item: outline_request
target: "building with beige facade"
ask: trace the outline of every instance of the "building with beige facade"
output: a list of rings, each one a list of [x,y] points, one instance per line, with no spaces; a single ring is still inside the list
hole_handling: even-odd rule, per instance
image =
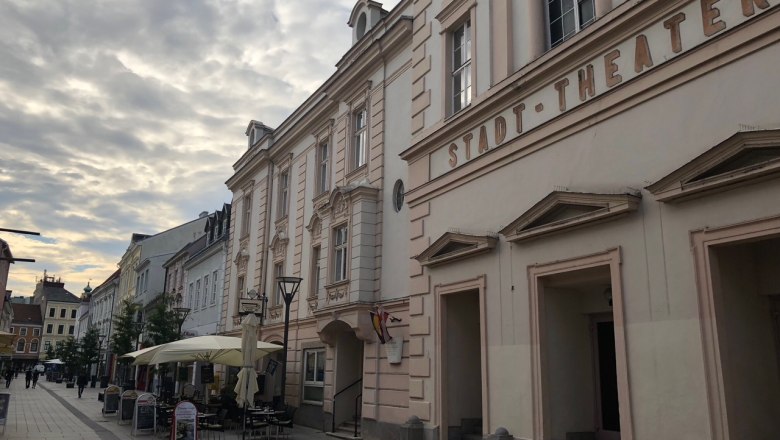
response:
[[[43,321],[43,328],[41,338],[41,344],[38,352],[41,359],[46,359],[46,351],[49,346],[55,349],[69,338],[75,338],[78,310],[81,304],[80,299],[64,288],[65,283],[61,279],[50,276],[44,272],[44,276],[38,281],[31,302],[40,308]]]
[[[281,379],[283,352],[264,360],[257,366],[261,372],[261,398],[268,402],[284,402],[297,407],[296,422],[331,431],[342,425],[352,434],[356,428],[351,424],[357,416],[358,434],[380,438],[382,430],[398,428],[408,418],[408,358],[389,363],[373,329],[369,313],[379,304],[399,319],[389,331],[399,342],[408,339],[407,332],[408,212],[402,201],[406,167],[398,154],[409,146],[412,64],[410,45],[413,31],[411,1],[404,1],[391,11],[383,10],[378,2],[360,0],[348,18],[354,44],[338,63],[336,72],[281,124],[274,129],[254,120],[247,127],[248,149],[234,165],[234,174],[226,183],[233,193],[231,222],[220,332],[240,336],[239,315],[240,298],[252,290],[268,295],[268,311],[259,333],[261,341],[283,343],[285,305],[275,281],[284,275],[304,278],[291,305],[286,387],[282,390]]]
[[[413,257],[408,285],[409,341],[407,415],[420,418],[428,438],[452,439],[488,436],[536,440],[623,439],[769,440],[778,438],[780,406],[780,238],[780,126],[777,70],[780,65],[780,3],[776,0],[575,0],[418,0],[413,3],[412,141],[401,155],[408,165],[409,257]]]

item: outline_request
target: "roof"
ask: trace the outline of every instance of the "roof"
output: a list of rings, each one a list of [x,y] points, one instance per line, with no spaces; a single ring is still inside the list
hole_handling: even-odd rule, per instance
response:
[[[30,304],[12,303],[11,305],[13,310],[14,316],[12,324],[19,325],[42,325],[43,322],[41,312],[40,306],[36,304]]]
[[[9,262],[14,263],[12,254],[9,246],[6,241],[0,239],[0,256],[10,259]]]
[[[201,250],[205,247],[207,236],[203,235],[197,239],[187,244],[180,250],[170,258],[161,265],[166,268],[170,266],[177,260],[182,257],[194,254]]]
[[[119,277],[121,272],[121,269],[117,269],[113,274],[108,277],[105,281],[93,289],[93,291],[96,290],[100,289],[104,286],[113,281],[114,279]]]
[[[64,288],[64,283],[58,282],[43,281],[43,295],[47,301],[67,302],[74,303],[81,303],[80,299]]]

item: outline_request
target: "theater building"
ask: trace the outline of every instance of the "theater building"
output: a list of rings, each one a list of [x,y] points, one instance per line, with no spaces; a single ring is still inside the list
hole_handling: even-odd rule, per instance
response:
[[[415,0],[412,5],[411,143],[401,155],[408,165],[406,200],[409,212],[408,355],[408,415],[421,418],[427,438],[456,439],[491,435],[538,440],[605,439],[776,439],[780,430],[780,116],[780,88],[777,83],[780,60],[780,2],[776,0],[527,0]]]

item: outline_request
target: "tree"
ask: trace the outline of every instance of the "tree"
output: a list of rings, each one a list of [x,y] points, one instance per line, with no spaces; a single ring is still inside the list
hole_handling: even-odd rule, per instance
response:
[[[100,351],[99,330],[96,326],[91,326],[87,331],[80,341],[81,351],[80,349],[79,364],[82,368],[86,367],[88,369],[93,364],[98,363]]]
[[[110,342],[111,351],[119,356],[134,351],[136,346],[136,342],[141,329],[136,324],[136,318],[139,305],[134,303],[131,299],[127,298],[122,301],[119,313],[114,316],[113,329]],[[126,365],[133,359],[118,359],[124,366],[121,371],[122,375],[116,379],[124,380],[126,372]]]
[[[56,358],[56,354],[54,348],[50,343],[46,348],[45,350],[46,358],[47,360],[51,360]]]
[[[178,317],[172,308],[174,301],[172,295],[166,293],[162,293],[156,298],[156,302],[147,318],[148,325],[147,329],[153,345],[158,345],[178,340],[180,338],[178,322]]]
[[[62,361],[66,369],[71,379],[75,369],[79,364],[80,351],[80,344],[72,337],[68,337],[65,342],[57,346],[55,352],[58,358]]]

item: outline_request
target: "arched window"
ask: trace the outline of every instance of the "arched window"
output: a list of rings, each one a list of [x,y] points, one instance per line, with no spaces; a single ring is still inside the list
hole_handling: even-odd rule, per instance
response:
[[[31,353],[35,353],[38,352],[38,345],[39,343],[37,339],[32,339],[30,345],[30,351]]]
[[[24,352],[25,348],[26,342],[24,338],[20,338],[17,343],[17,347],[16,351],[19,352]]]
[[[357,36],[357,39],[361,39],[365,34],[366,32],[367,18],[365,12],[363,12],[359,17],[357,24],[356,32]]]

